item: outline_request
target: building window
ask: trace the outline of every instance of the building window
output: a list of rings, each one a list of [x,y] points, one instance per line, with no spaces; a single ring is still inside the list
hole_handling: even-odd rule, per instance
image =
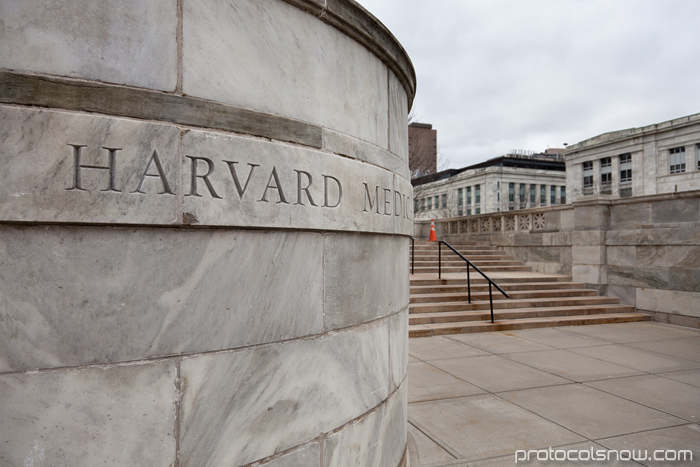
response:
[[[500,203],[500,192],[497,192],[497,202]]]
[[[601,193],[606,194],[612,194],[612,165],[611,158],[607,157],[600,160],[601,166]]]
[[[480,204],[480,185],[476,185],[475,188],[475,204],[478,205]]]
[[[536,185],[532,184],[530,184],[530,204],[531,206],[535,206],[536,204]]]
[[[446,208],[447,206],[447,199],[446,194],[442,194],[441,196],[442,204],[442,208]]]
[[[414,212],[418,212],[419,210],[419,201],[418,199],[414,199]]]
[[[428,210],[432,210],[432,203],[433,199],[434,198],[430,197],[426,200],[428,200],[427,204],[428,208]]]
[[[631,154],[627,153],[619,156],[620,168],[620,183],[632,182],[632,171]]]
[[[526,191],[525,184],[521,182],[519,189],[519,197],[520,209],[525,208],[526,204]]]
[[[436,195],[434,199],[434,203],[435,209],[439,209],[440,205],[439,195]]]
[[[685,147],[678,147],[676,148],[671,148],[669,151],[670,168],[669,173],[672,174],[682,173],[685,172]]]
[[[565,186],[561,186],[560,189],[560,195],[561,203],[562,205],[566,204],[566,188]]]
[[[556,205],[556,186],[552,185],[550,188],[550,204],[552,205]]]
[[[467,187],[466,190],[466,204],[467,206],[471,206],[472,202],[472,196],[471,187]]]
[[[476,207],[475,210],[475,214],[478,214],[476,215],[480,214],[480,207]]]
[[[511,205],[515,203],[515,183],[509,183],[509,189],[508,200]]]
[[[583,162],[583,193],[584,195],[593,193],[593,162]]]
[[[698,143],[696,147],[697,168],[697,170],[700,170],[700,143]]]
[[[425,198],[423,198],[422,197],[421,202],[420,210],[423,211],[425,210]]]
[[[540,188],[540,203],[542,206],[546,205],[546,185],[541,185]]]
[[[466,215],[469,216],[471,216],[471,209],[469,206],[466,211]]]
[[[460,207],[460,209],[463,205],[463,192],[462,188],[460,188],[457,190],[458,198],[458,207]],[[461,213],[460,214],[461,216]]]

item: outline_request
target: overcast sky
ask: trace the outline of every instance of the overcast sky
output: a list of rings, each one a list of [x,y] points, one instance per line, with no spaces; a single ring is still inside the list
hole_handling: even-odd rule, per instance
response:
[[[359,0],[362,5],[386,25],[408,52],[416,71],[418,87],[413,109],[417,121],[433,124],[438,136],[438,151],[451,167],[463,167],[519,149],[538,151],[575,143],[606,132],[648,125],[700,112],[700,0]]]

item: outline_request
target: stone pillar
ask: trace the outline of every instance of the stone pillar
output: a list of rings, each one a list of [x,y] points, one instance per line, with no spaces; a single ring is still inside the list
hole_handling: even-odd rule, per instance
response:
[[[416,78],[406,53],[385,27],[353,1],[277,0],[69,0],[12,0],[0,3],[0,91],[0,359],[0,465],[284,466],[397,465],[405,464],[408,276],[408,250],[413,204],[408,165],[407,119]]]

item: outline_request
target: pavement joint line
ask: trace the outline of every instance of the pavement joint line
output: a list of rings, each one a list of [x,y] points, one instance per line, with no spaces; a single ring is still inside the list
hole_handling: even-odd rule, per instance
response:
[[[616,394],[607,390],[591,386],[585,383],[581,383],[588,387],[628,401],[668,415],[678,419],[686,421],[692,424],[700,422],[700,419],[690,420],[684,417],[668,412],[657,407],[654,407],[618,394]],[[615,378],[605,381],[613,381],[617,379],[625,379],[634,377],[647,376],[658,376],[654,374],[648,374],[644,375],[628,376],[619,378]],[[676,382],[687,385],[697,390],[697,387],[690,385],[686,383],[676,381]],[[596,381],[586,382],[591,383]]]
[[[407,422],[424,435],[447,452],[457,460],[464,460],[464,457],[463,457],[453,449],[438,440],[434,439],[422,425],[418,422],[411,419],[409,415]]]

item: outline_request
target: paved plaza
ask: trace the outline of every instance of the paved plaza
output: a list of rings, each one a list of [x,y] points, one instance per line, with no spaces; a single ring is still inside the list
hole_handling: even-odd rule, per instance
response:
[[[520,459],[516,465],[635,465],[658,466],[700,465],[700,330],[651,322],[518,330],[505,332],[442,336],[409,339],[409,448],[412,466],[497,467],[515,465],[516,451],[555,448],[548,455],[554,457],[555,450],[575,450],[572,458],[587,456],[579,451],[605,452],[611,461],[536,461],[538,453],[530,452],[530,462]],[[618,453],[625,457],[625,450],[646,450],[650,458],[655,450],[664,450],[657,455],[673,458],[675,450],[692,450],[693,461],[614,461]]]

